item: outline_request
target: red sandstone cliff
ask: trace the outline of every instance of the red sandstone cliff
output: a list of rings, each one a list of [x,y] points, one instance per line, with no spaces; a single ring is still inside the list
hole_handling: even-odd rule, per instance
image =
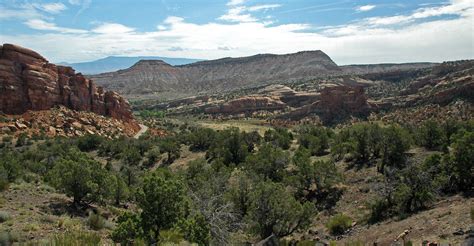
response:
[[[4,44],[0,49],[0,111],[9,114],[21,114],[29,110],[46,110],[58,105],[63,105],[71,109],[81,111],[90,111],[98,114],[115,118],[131,124],[132,127],[138,128],[138,124],[135,121],[130,106],[127,101],[115,92],[109,91],[104,91],[102,87],[98,87],[90,80],[80,74],[76,74],[72,68],[49,63],[44,57],[33,51],[25,48],[10,44]]]

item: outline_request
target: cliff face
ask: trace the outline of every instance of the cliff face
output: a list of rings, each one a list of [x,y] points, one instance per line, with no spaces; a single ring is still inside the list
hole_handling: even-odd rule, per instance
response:
[[[352,116],[359,117],[366,117],[370,112],[371,106],[368,102],[363,88],[359,86],[335,85],[324,88],[320,91],[320,95],[317,100],[310,104],[301,107],[286,114],[279,116],[282,119],[289,119],[298,120],[311,115],[318,115],[324,123],[334,123]]]
[[[224,104],[211,107],[205,109],[205,113],[216,114],[236,114],[240,113],[260,111],[260,110],[269,111],[281,110],[285,108],[286,104],[278,100],[275,100],[268,97],[252,96],[245,96],[247,97],[242,97],[228,102]]]
[[[83,111],[90,111],[100,115],[109,116],[127,122],[132,122],[134,126],[138,126],[135,122],[129,105],[127,101],[115,92],[109,91],[104,91],[102,87],[97,87],[91,80],[86,78],[80,74],[76,74],[72,68],[63,66],[59,66],[49,63],[44,57],[33,51],[25,48],[10,44],[4,44],[0,49],[0,111],[9,114],[21,114],[29,110],[46,110],[58,105],[62,105],[74,110]]]
[[[187,96],[194,96],[201,91],[208,94],[229,91],[246,87],[251,87],[274,83],[278,81],[287,81],[302,78],[315,77],[339,73],[340,69],[323,51],[307,51],[284,55],[276,55],[268,54],[237,58],[226,58],[215,60],[198,62],[191,64],[179,66],[173,66],[161,61],[141,61],[130,68],[115,72],[89,76],[95,81],[106,88],[115,90],[130,97],[142,95],[152,95],[171,98]]]

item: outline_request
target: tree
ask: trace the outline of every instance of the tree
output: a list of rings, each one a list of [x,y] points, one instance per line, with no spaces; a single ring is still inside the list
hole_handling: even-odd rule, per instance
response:
[[[299,138],[298,138],[300,145],[310,150],[312,155],[323,155],[326,150],[329,146],[329,141],[331,133],[328,129],[322,127],[306,126],[299,129]]]
[[[180,157],[180,149],[181,147],[177,140],[173,138],[166,138],[160,143],[159,147],[162,152],[163,153],[167,153],[168,157],[166,162],[169,164],[173,163],[174,161]]]
[[[126,183],[124,181],[119,175],[114,175],[112,177],[114,185],[113,196],[115,201],[115,205],[120,205],[121,201],[125,200],[128,198],[129,194],[129,190]]]
[[[285,170],[289,162],[288,154],[279,148],[275,148],[275,147],[269,144],[264,144],[257,153],[248,157],[245,163],[245,167],[249,170],[251,170],[265,178],[268,178],[274,181],[280,181],[284,178]]]
[[[314,205],[309,202],[302,204],[295,199],[283,186],[282,184],[269,181],[264,181],[257,184],[253,192],[252,191],[249,213],[246,218],[251,225],[250,230],[263,238],[265,238],[273,234],[279,237],[289,235],[299,229],[303,229],[310,225],[312,216],[314,211]]]
[[[409,149],[410,145],[410,139],[408,134],[403,128],[396,126],[390,126],[387,128],[383,129],[383,137],[381,150],[382,154],[382,158],[381,163],[378,169],[380,173],[383,172],[386,166],[400,168],[404,167],[406,158],[405,152]]]
[[[65,192],[69,196],[73,197],[74,204],[80,204],[84,199],[88,199],[92,201],[101,201],[110,196],[110,175],[102,168],[100,163],[92,159],[85,154],[75,149],[71,148],[67,154],[55,162],[55,166],[50,172],[50,180],[56,188]]]
[[[80,150],[85,152],[94,150],[98,148],[104,141],[104,139],[100,136],[92,134],[89,134],[78,138],[77,141],[77,145]]]
[[[249,148],[245,142],[243,136],[240,132],[238,128],[232,128],[219,132],[218,136],[215,141],[211,146],[206,154],[206,158],[207,158],[211,161],[220,159],[225,165],[229,165],[233,164],[237,165],[244,162],[249,153]]]
[[[236,169],[232,174],[229,179],[228,183],[227,199],[231,201],[234,205],[235,209],[239,212],[242,218],[247,215],[250,204],[250,195],[254,187],[255,182],[248,172],[246,172],[240,169]]]
[[[244,132],[242,133],[243,135],[243,139],[248,148],[248,149],[249,154],[250,152],[254,151],[255,147],[260,144],[260,143],[262,139],[261,135],[256,131],[253,131],[248,133]]]
[[[342,159],[343,158],[345,154],[353,152],[355,148],[355,144],[351,137],[349,129],[343,129],[337,134],[336,134],[331,145],[331,155],[333,159],[337,161]]]
[[[304,200],[311,200],[316,199],[320,205],[327,203],[331,204],[334,201],[327,200],[329,194],[338,195],[338,193],[334,188],[334,186],[342,181],[342,175],[338,172],[335,164],[330,161],[319,161],[311,162],[308,151],[304,149],[296,151],[296,152],[293,158],[293,162],[296,168],[293,179],[294,184],[293,184],[296,189],[296,196]],[[337,199],[337,195],[331,198]]]
[[[147,152],[147,161],[145,162],[146,167],[153,167],[161,158],[161,154],[162,154],[159,148],[153,148]]]
[[[154,241],[159,240],[160,230],[172,229],[179,220],[184,218],[187,209],[186,192],[184,184],[173,175],[173,174],[166,170],[159,169],[145,176],[142,187],[137,195],[138,206],[142,209],[141,218],[144,232],[150,241]]]
[[[394,196],[394,200],[397,205],[399,213],[402,215],[406,213],[409,213],[417,211],[425,207],[434,197],[432,182],[431,176],[427,173],[423,171],[420,167],[414,165],[410,165],[400,173],[399,181],[395,188]]]
[[[204,216],[199,213],[189,217],[186,219],[179,222],[178,226],[179,230],[183,233],[184,239],[190,242],[195,243],[199,245],[209,245],[210,239],[210,227]]]
[[[134,240],[142,237],[144,234],[143,230],[141,226],[141,219],[139,215],[130,212],[126,212],[117,218],[117,225],[113,232],[111,236],[114,242],[119,243],[122,245],[133,245]]]
[[[293,135],[285,128],[278,127],[278,128],[267,130],[264,134],[264,140],[268,143],[270,143],[276,147],[279,147],[285,150],[289,149],[291,142],[292,139],[293,141]]]
[[[209,164],[204,160],[197,160],[189,163],[189,167],[186,173],[186,181],[188,185],[189,195],[192,200],[192,208],[204,217],[210,227],[210,231],[212,238],[212,244],[219,245],[228,245],[231,233],[236,231],[239,227],[239,217],[233,205],[226,197],[227,184],[229,179],[231,167],[228,167],[221,162],[216,160]]]
[[[381,155],[381,148],[382,148],[381,144],[383,140],[383,129],[377,124],[372,123],[368,125],[368,146],[369,150],[374,158],[379,158]]]
[[[368,139],[368,129],[367,125],[363,124],[356,124],[358,125],[354,125],[351,129],[351,135],[354,140],[355,146],[354,150],[356,161],[363,164],[369,160],[370,154]]]
[[[0,152],[0,170],[2,171],[2,175],[4,178],[4,182],[11,182],[15,181],[15,179],[19,177],[21,170],[20,160],[17,154],[11,150],[4,150]]]
[[[436,150],[440,149],[445,141],[444,135],[442,129],[437,122],[436,122],[432,120],[427,120],[429,121],[425,121],[419,131],[421,144],[423,146],[430,150]]]
[[[458,133],[452,146],[453,148],[453,159],[455,168],[455,172],[458,176],[458,185],[461,190],[465,191],[469,191],[473,187],[474,183],[474,136],[474,132],[460,131],[462,132]]]
[[[217,135],[215,131],[209,128],[198,128],[191,133],[189,134],[188,139],[190,146],[190,150],[193,151],[204,151],[208,149],[212,144],[215,140],[216,136]]]
[[[133,166],[138,166],[142,158],[142,157],[138,149],[130,146],[131,147],[126,148],[121,154],[121,158],[126,165]]]

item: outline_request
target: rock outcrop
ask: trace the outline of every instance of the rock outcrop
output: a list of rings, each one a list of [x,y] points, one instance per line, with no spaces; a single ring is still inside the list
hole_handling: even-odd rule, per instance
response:
[[[162,99],[172,99],[195,96],[199,93],[203,93],[207,95],[264,85],[304,78],[317,77],[336,74],[342,71],[323,51],[306,51],[292,54],[280,55],[266,54],[237,58],[226,58],[215,60],[198,62],[180,66],[172,66],[162,61],[150,60],[140,61],[130,68],[113,72],[90,76],[95,81],[106,88],[118,91],[122,94],[129,97],[144,96],[154,97],[158,96]]]
[[[96,86],[91,80],[86,78],[80,74],[76,74],[72,68],[49,63],[46,59],[39,54],[31,50],[11,44],[4,44],[0,49],[0,111],[7,114],[22,114],[29,110],[47,110],[56,106],[62,105],[70,109],[80,111],[89,111],[98,114],[110,117],[130,123],[133,128],[140,128],[135,121],[128,103],[125,99],[115,92],[110,91],[106,91],[101,87]]]
[[[354,86],[334,84],[329,84],[317,92],[297,92],[288,87],[280,85],[274,85],[266,87],[257,94],[249,96],[245,96],[225,102],[221,102],[211,106],[204,106],[204,112],[208,114],[219,115],[236,115],[242,113],[248,114],[260,111],[275,112],[279,114],[278,119],[300,120],[307,117],[316,116],[320,118],[324,123],[334,123],[346,119],[351,116],[360,117],[364,117],[368,116],[372,108],[369,102],[362,86]]]
[[[280,116],[279,118],[286,118],[298,120],[308,116],[315,115],[319,116],[324,123],[333,123],[344,119],[351,116],[364,117],[369,115],[371,107],[364,92],[363,87],[359,86],[335,85],[323,88],[320,92],[319,100],[288,113]]]
[[[241,97],[242,98],[235,99],[223,104],[207,108],[205,110],[206,113],[215,114],[236,114],[249,112],[264,111],[270,111],[281,110],[285,108],[286,104],[278,100],[275,100],[268,97],[251,96]]]

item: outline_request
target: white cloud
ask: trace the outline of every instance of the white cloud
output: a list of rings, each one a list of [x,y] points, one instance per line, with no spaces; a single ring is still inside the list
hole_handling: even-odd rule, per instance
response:
[[[377,6],[373,5],[362,5],[364,6],[360,6],[355,9],[360,12],[364,12],[369,11],[375,8]]]
[[[39,19],[32,19],[25,22],[24,23],[24,24],[33,29],[37,30],[48,31],[52,31],[64,33],[77,33],[75,34],[87,33],[87,31],[85,30],[60,27],[53,23],[49,22]]]
[[[196,24],[177,16],[169,16],[162,24],[163,28],[158,28],[150,32],[139,32],[130,27],[115,23],[104,23],[86,33],[77,34],[62,32],[52,23],[33,23],[38,28],[52,31],[51,33],[8,36],[0,32],[0,40],[25,46],[36,50],[53,61],[67,61],[71,62],[95,59],[110,55],[126,55],[130,56],[149,55],[212,59],[230,56],[245,56],[260,53],[275,53],[279,54],[295,52],[303,50],[323,50],[339,64],[364,63],[432,61],[437,62],[446,60],[469,59],[474,58],[473,16],[472,9],[465,1],[454,0],[448,4],[438,7],[420,9],[408,15],[381,17],[377,19],[364,19],[359,22],[333,27],[326,27],[322,30],[310,25],[301,23],[267,26],[262,21]],[[447,13],[454,14],[453,18],[445,19],[429,19],[421,16],[441,16]],[[422,21],[408,21],[415,18]],[[409,23],[404,26],[399,23]]]
[[[175,16],[168,16],[164,21],[164,23],[169,24],[174,24],[179,23],[184,21],[184,18]]]
[[[93,29],[92,28],[92,32],[98,33],[101,34],[123,34],[130,33],[134,31],[134,28],[128,27],[124,25],[116,23],[104,23]]]
[[[33,5],[28,4],[24,4],[14,8],[9,8],[1,6],[0,7],[0,20],[15,19],[26,20],[36,18],[42,18],[42,19],[46,18],[43,14],[38,11]]]
[[[452,0],[450,4],[438,7],[431,7],[421,8],[415,11],[409,15],[399,15],[383,17],[373,17],[365,19],[366,23],[370,25],[376,26],[391,25],[408,23],[414,21],[431,17],[436,17],[446,15],[456,15],[460,16],[473,17],[474,6],[470,2],[470,0]]]
[[[56,3],[50,3],[38,4],[40,3],[33,4],[34,7],[40,10],[47,12],[51,14],[57,14],[67,9],[67,7],[62,3],[58,2]]]
[[[246,0],[232,0],[228,2],[227,5],[230,6],[240,5],[244,3],[245,3]]]
[[[254,12],[257,11],[272,9],[277,8],[282,6],[279,4],[266,4],[264,5],[257,5],[249,7],[248,6],[248,11]]]
[[[256,18],[251,15],[247,13],[243,13],[248,9],[246,7],[242,6],[237,6],[239,7],[234,7],[228,10],[228,12],[224,15],[221,16],[217,19],[221,20],[233,22],[253,22],[257,21],[257,18]]]
[[[167,27],[163,25],[158,25],[157,28],[158,30],[162,31],[167,29]]]

